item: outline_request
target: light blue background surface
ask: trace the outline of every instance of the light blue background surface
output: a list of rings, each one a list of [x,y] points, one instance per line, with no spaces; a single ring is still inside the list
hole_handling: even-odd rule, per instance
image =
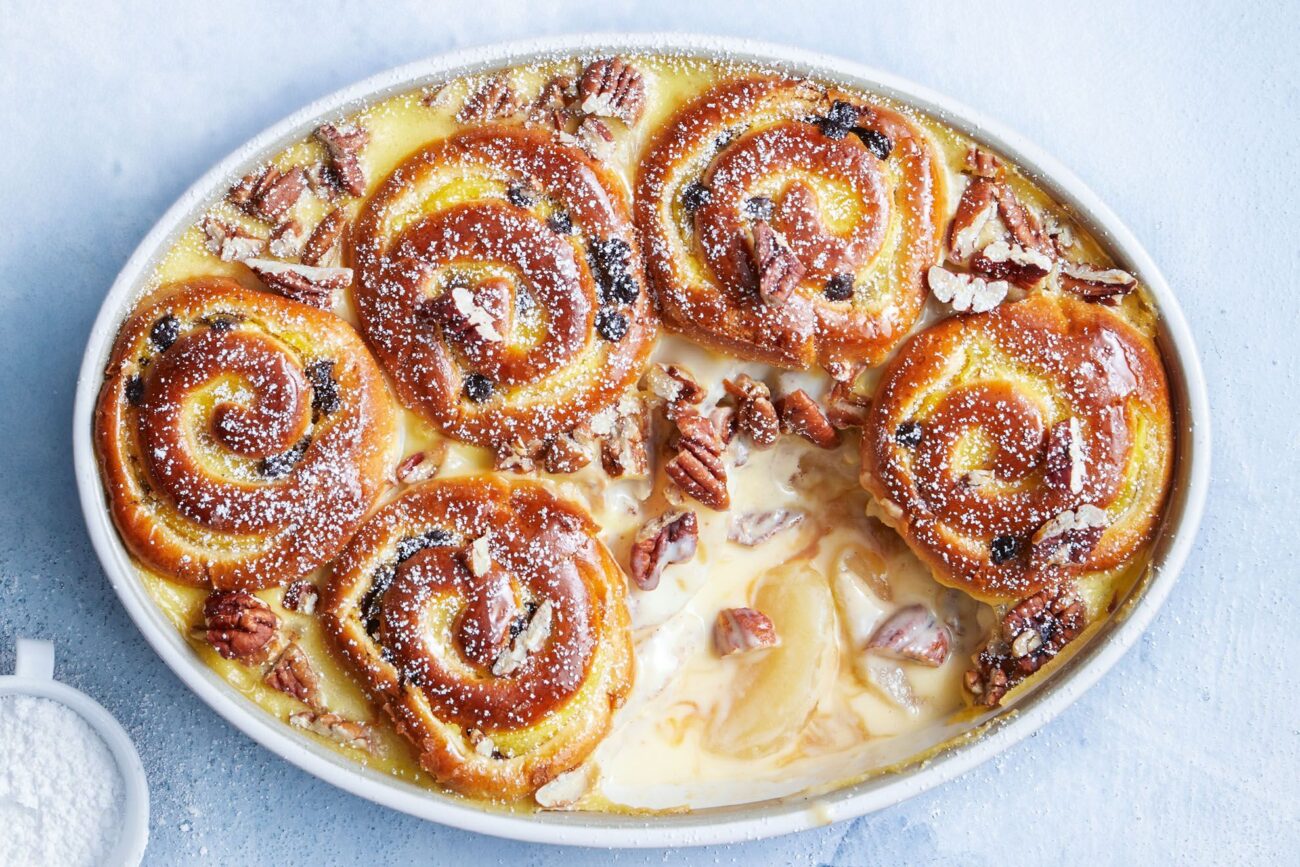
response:
[[[372,4],[247,2],[67,4],[0,1],[0,640],[0,671],[10,670],[15,635],[49,638],[58,643],[58,676],[103,702],[133,733],[154,795],[149,864],[419,863],[584,864],[947,863],[1006,865],[1068,863],[1295,863],[1300,851],[1297,583],[1300,573],[1300,414],[1296,410],[1300,331],[1300,220],[1297,213],[1300,4],[1075,3],[655,2],[506,2]],[[1201,347],[1215,419],[1214,477],[1206,519],[1188,566],[1153,628],[1101,684],[1035,737],[951,785],[866,818],[783,839],[709,850],[613,853],[555,849],[505,842],[423,823],[337,791],[271,755],[214,715],[155,657],[112,595],[84,532],[73,483],[69,432],[76,368],[101,297],[135,245],[170,203],[212,163],[291,110],[378,70],[456,47],[549,33],[671,29],[752,36],[851,57],[947,93],[1026,135],[1075,171],[1135,230],[1178,293]]]

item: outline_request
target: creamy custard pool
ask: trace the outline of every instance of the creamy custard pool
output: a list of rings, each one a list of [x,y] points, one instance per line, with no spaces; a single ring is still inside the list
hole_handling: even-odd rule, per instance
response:
[[[997,621],[995,610],[939,583],[893,532],[873,516],[880,514],[858,482],[860,463],[857,431],[849,431],[838,448],[822,450],[795,436],[783,436],[768,450],[738,443],[726,456],[732,507],[726,512],[697,509],[700,543],[692,561],[668,567],[653,591],[628,590],[637,664],[636,684],[607,736],[582,768],[591,786],[575,807],[616,810],[674,810],[734,804],[824,789],[899,765],[963,734],[971,717],[962,688],[962,673]],[[344,717],[374,722],[380,748],[373,756],[320,741],[352,759],[421,785],[438,788],[332,650],[316,617],[283,608],[278,587],[256,594],[271,606],[320,673],[323,705]],[[361,158],[372,191],[411,151],[462,128],[455,115],[482,77],[397,96],[365,108],[350,118],[371,134]],[[658,480],[611,480],[596,462],[573,474],[544,476],[559,494],[586,507],[602,529],[601,538],[625,568],[634,534],[667,506]],[[661,57],[630,57],[649,79],[645,119],[618,137],[608,164],[628,187],[650,137],[676,108],[718,81],[751,68]],[[264,685],[261,671],[224,659],[196,632],[206,592],[139,570],[154,600],[213,670],[268,713],[282,720],[302,707],[297,701]],[[796,373],[725,356],[663,331],[651,358],[684,367],[709,391],[702,404],[710,407],[724,396],[722,381],[745,373],[770,385],[774,395],[801,387],[820,401],[833,383],[822,371]],[[935,668],[868,655],[861,648],[874,627],[898,609],[916,602],[935,612],[952,632],[952,652]],[[225,275],[253,288],[260,285],[246,267],[214,256],[195,225],[166,253],[141,295],[192,276]],[[717,656],[709,635],[719,609],[752,606],[768,613],[782,639],[781,647],[739,658]],[[421,416],[403,409],[401,455],[446,449],[439,479],[493,469],[489,450],[447,440]],[[966,180],[961,170],[971,141],[907,106],[894,106],[926,132],[942,161],[940,200],[947,223]],[[1117,570],[1083,576],[1079,586],[1094,630],[1144,570],[1144,556]],[[1029,180],[1009,166],[1009,180],[1021,200],[1073,232],[1076,256],[1103,268],[1110,264],[1102,248]],[[736,517],[784,509],[803,519],[759,545],[746,546],[727,539]],[[530,96],[557,72],[580,69],[570,61],[510,71],[515,90]],[[319,160],[319,144],[304,140],[270,160],[281,168]],[[1142,292],[1124,297],[1119,306],[1129,320],[1149,329],[1154,316]],[[334,206],[304,194],[293,211],[305,226],[313,226]],[[442,191],[438,207],[477,195],[471,184]],[[353,323],[358,320],[350,292],[341,294],[335,313]],[[253,227],[248,218],[224,202],[213,209],[228,221]],[[858,380],[857,392],[869,395],[878,373],[870,369]],[[942,314],[933,300],[914,331]],[[662,442],[667,422],[659,415],[651,442]],[[354,216],[364,197],[343,206]]]

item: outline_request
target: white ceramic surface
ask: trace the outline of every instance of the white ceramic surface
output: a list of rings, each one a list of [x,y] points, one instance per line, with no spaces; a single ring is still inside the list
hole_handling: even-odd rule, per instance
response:
[[[129,867],[140,864],[148,842],[149,796],[147,781],[139,755],[128,734],[111,714],[87,695],[54,679],[54,646],[52,642],[19,638],[17,642],[14,675],[0,677],[0,695],[22,695],[44,698],[63,704],[81,716],[101,738],[109,749],[121,774],[124,786],[123,821],[120,836],[104,863]]]
[[[712,36],[652,35],[559,37],[455,52],[393,69],[319,100],[258,135],[203,176],[173,205],[135,251],[106,297],[89,341],[79,376],[73,431],[77,482],[89,531],[97,552],[124,606],[158,654],[208,705],[261,744],[316,776],[361,796],[417,816],[479,832],[538,842],[615,846],[700,845],[772,836],[861,815],[923,792],[988,759],[1040,728],[1095,682],[1135,642],[1167,596],[1190,549],[1203,510],[1209,472],[1210,429],[1207,397],[1195,346],[1178,304],[1154,263],[1119,219],[1068,171],[1028,142],[947,98],[883,72],[843,60],[766,43]],[[265,157],[307,134],[319,120],[408,89],[469,73],[556,56],[643,50],[764,62],[909,102],[1010,157],[1077,215],[1150,289],[1161,312],[1160,338],[1177,412],[1178,462],[1164,528],[1154,550],[1154,574],[1125,618],[1108,623],[1087,647],[1010,710],[981,738],[942,753],[924,764],[827,794],[669,816],[632,817],[575,813],[514,815],[491,812],[360,767],[306,739],[264,713],[208,669],[153,604],[137,577],[105,508],[90,438],[93,406],[110,346],[135,292],[158,256],[232,180]]]

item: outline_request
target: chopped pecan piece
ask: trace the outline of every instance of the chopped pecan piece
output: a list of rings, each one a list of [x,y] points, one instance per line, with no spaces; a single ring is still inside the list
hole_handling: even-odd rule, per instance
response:
[[[798,435],[821,448],[833,448],[839,445],[841,439],[839,433],[832,424],[827,415],[810,395],[802,389],[798,389],[779,399],[775,405],[780,417],[782,430]]]
[[[272,256],[284,259],[293,258],[297,256],[301,250],[305,239],[305,233],[301,224],[298,220],[291,218],[279,224],[273,230],[268,241],[268,249]]]
[[[1124,270],[1113,268],[1104,270],[1077,263],[1064,263],[1061,269],[1061,283],[1063,288],[1088,300],[1105,300],[1128,294],[1136,288],[1136,277]]]
[[[644,400],[629,394],[618,404],[592,418],[588,425],[589,431],[601,441],[601,462],[606,473],[612,477],[645,478],[649,472],[649,457],[646,444],[649,432],[649,419]]]
[[[1036,249],[1023,247],[1019,244],[1000,240],[988,245],[971,260],[971,270],[987,280],[1005,280],[1025,288],[1032,288],[1040,284],[1052,268],[1052,258]]]
[[[333,307],[336,292],[350,285],[353,278],[353,269],[318,267],[265,259],[250,259],[245,262],[266,286],[289,299],[327,310]]]
[[[1048,587],[1014,606],[1004,617],[998,631],[976,657],[976,667],[966,672],[965,684],[979,705],[990,708],[998,706],[1008,690],[1041,668],[1082,632],[1086,625],[1086,610],[1072,583],[1064,583]]]
[[[248,665],[259,664],[267,660],[279,641],[279,621],[268,605],[252,594],[241,590],[231,591],[216,591],[208,596],[203,609],[206,638],[222,657]]]
[[[738,414],[736,408],[731,406],[717,406],[709,414],[708,419],[714,426],[724,445],[730,444],[738,432]]]
[[[758,278],[758,291],[763,302],[771,306],[777,306],[783,303],[800,283],[804,274],[804,267],[786,243],[768,223],[760,220],[752,224],[750,249],[754,268]]]
[[[947,659],[951,646],[951,635],[947,626],[941,623],[931,610],[923,605],[915,604],[899,609],[878,627],[865,646],[867,650],[896,659],[909,660],[931,667],[938,667]]]
[[[285,609],[309,615],[315,613],[316,608],[319,597],[319,591],[313,584],[307,581],[296,581],[287,587],[282,597],[281,604]]]
[[[663,569],[668,565],[688,561],[695,555],[698,537],[698,522],[694,511],[669,511],[644,525],[637,533],[630,554],[630,577],[641,590],[650,591],[658,586]]]
[[[1044,460],[1046,484],[1050,487],[1067,490],[1075,495],[1083,491],[1085,463],[1081,425],[1075,416],[1055,424],[1049,429]]]
[[[770,395],[770,390],[764,383],[756,381],[746,374],[741,374],[734,380],[724,380],[724,389],[737,400],[737,411],[736,422],[738,430],[747,434],[753,443],[760,448],[770,447],[775,442],[780,432],[780,418]]]
[[[1062,512],[1041,526],[1031,538],[1031,563],[1040,566],[1060,566],[1083,563],[1100,542],[1108,522],[1104,511],[1092,504],[1082,504],[1075,509]]]
[[[955,262],[966,263],[976,251],[984,231],[997,212],[997,202],[994,185],[986,179],[976,177],[969,183],[963,193],[949,228],[948,239],[948,258]]]
[[[222,260],[227,262],[236,261],[241,262],[260,255],[266,242],[257,236],[247,231],[240,226],[209,215],[202,221],[202,230],[206,238],[207,249]]]
[[[606,161],[612,156],[615,145],[614,135],[608,124],[596,117],[586,117],[581,121],[575,134],[574,139],[577,145],[595,159],[602,161]]]
[[[1055,247],[1044,231],[1040,222],[1035,213],[1022,204],[1012,188],[1007,182],[1003,181],[997,185],[998,210],[1003,222],[1011,236],[1021,247],[1039,252],[1050,257],[1055,252]]]
[[[296,643],[289,643],[264,678],[265,685],[294,698],[313,708],[320,708],[320,680],[306,655]]]
[[[677,365],[657,363],[649,368],[646,374],[646,384],[651,392],[665,402],[665,410],[668,418],[673,419],[683,409],[689,405],[699,404],[707,393],[688,370]]]
[[[598,60],[587,67],[579,83],[580,108],[587,114],[620,119],[629,126],[634,125],[643,114],[646,100],[646,91],[644,79],[640,71],[619,56]]]
[[[519,473],[529,473],[535,470],[538,456],[544,444],[540,439],[527,442],[517,439],[511,441],[498,444],[494,451],[494,469]]]
[[[564,474],[576,472],[590,463],[592,459],[591,448],[591,441],[581,430],[559,434],[545,439],[540,455],[545,472],[555,474]]]
[[[856,393],[849,384],[844,382],[836,382],[831,391],[827,401],[826,416],[833,427],[840,430],[856,427],[862,427],[865,423],[870,405],[870,397]]]
[[[990,281],[967,274],[957,274],[938,266],[932,266],[927,272],[927,281],[932,293],[937,300],[951,306],[955,311],[981,313],[994,309],[1004,300],[1010,288],[1008,283],[1000,280]]]
[[[367,182],[359,157],[361,151],[369,141],[369,132],[359,125],[327,123],[317,128],[313,136],[325,147],[328,158],[327,166],[330,177],[338,187],[352,196],[360,196],[365,193]]]
[[[667,475],[686,494],[709,508],[720,511],[727,509],[730,502],[727,488],[726,467],[720,458],[725,446],[715,424],[692,409],[681,413],[675,421],[678,429],[672,447],[677,451],[664,467]]]
[[[805,515],[801,512],[783,509],[761,512],[751,512],[732,516],[728,529],[728,540],[744,546],[753,547],[762,544],[781,532],[799,525],[804,519]]]
[[[295,205],[307,186],[307,175],[301,167],[295,166],[284,172],[273,166],[269,166],[258,172],[252,173],[244,178],[228,192],[227,199],[252,216],[270,222],[276,222]]]
[[[485,81],[468,98],[457,115],[457,120],[463,123],[485,123],[514,115],[520,110],[521,105],[518,97],[505,75],[495,75]]]
[[[331,739],[343,746],[373,754],[378,753],[378,744],[371,726],[362,722],[349,720],[336,713],[328,712],[302,711],[290,715],[289,720],[291,725]]]
[[[530,654],[534,653],[541,648],[549,637],[552,628],[553,614],[553,606],[550,600],[545,600],[535,610],[507,648],[501,652],[492,666],[492,674],[497,677],[505,676],[519,669],[527,660]]]
[[[781,642],[773,624],[768,616],[752,608],[728,608],[720,610],[714,624],[713,637],[716,652],[723,657],[777,646]]]
[[[445,440],[440,440],[427,450],[415,452],[403,459],[398,465],[395,473],[397,481],[406,484],[414,484],[434,477],[439,471],[447,453],[447,444]]]
[[[300,259],[303,264],[317,266],[324,264],[330,253],[338,248],[348,228],[347,214],[340,208],[335,208],[319,222],[308,238],[301,251]]]
[[[557,132],[565,129],[572,114],[570,106],[578,97],[574,79],[570,76],[561,74],[554,77],[543,86],[528,110],[528,117],[530,122],[549,126]]]

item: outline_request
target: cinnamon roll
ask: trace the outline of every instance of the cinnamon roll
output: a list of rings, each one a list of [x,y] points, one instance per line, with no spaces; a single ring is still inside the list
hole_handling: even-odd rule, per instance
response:
[[[504,800],[522,798],[584,759],[605,735],[613,709],[622,704],[632,679],[632,654],[622,572],[596,536],[598,528],[583,511],[553,496],[541,485],[484,476],[427,482],[410,490],[367,521],[339,560],[322,599],[325,622],[338,647],[403,734],[418,748],[420,765],[447,786],[466,795]]]
[[[863,483],[881,505],[883,513],[942,582],[987,599],[1022,599],[1074,572],[1107,570],[1124,564],[1152,534],[1169,486],[1173,454],[1171,409],[1165,374],[1152,341],[1111,311],[1068,297],[1043,293],[983,314],[949,318],[911,338],[884,372],[862,436]]]
[[[937,259],[941,230],[941,168],[923,132],[899,113],[856,97],[824,91],[805,82],[758,76],[724,83],[680,109],[654,140],[639,170],[635,215],[659,308],[671,328],[727,352],[789,368],[805,368],[819,363],[841,377],[864,363],[878,363],[909,330],[924,302],[923,271]]]
[[[257,589],[286,582],[318,568],[340,550],[385,485],[397,443],[395,410],[380,372],[352,328],[332,314],[213,277],[181,284],[131,318],[118,335],[97,405],[94,437],[113,516],[127,548],[146,566],[183,583],[220,588]]]
[[[482,445],[532,441],[571,430],[614,402],[640,376],[656,330],[651,304],[644,290],[640,256],[617,180],[583,153],[537,130],[492,127],[467,130],[418,150],[393,172],[366,206],[357,222],[351,255],[359,277],[357,298],[362,330],[395,383],[401,399],[455,438]]]

